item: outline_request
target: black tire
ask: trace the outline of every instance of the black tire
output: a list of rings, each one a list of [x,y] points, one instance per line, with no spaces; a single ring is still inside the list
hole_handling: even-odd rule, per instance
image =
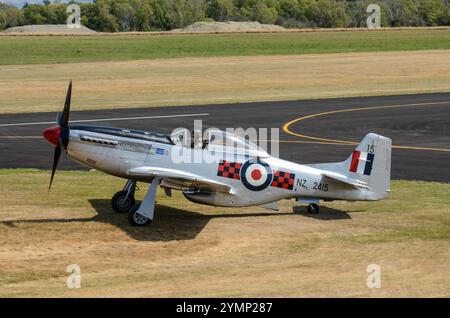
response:
[[[129,212],[131,208],[135,205],[135,199],[133,195],[131,193],[127,198],[127,191],[119,191],[112,197],[111,204],[112,208],[115,212],[120,214],[127,213]]]
[[[307,210],[309,214],[318,214],[319,212],[319,205],[312,203],[314,204],[309,204]]]
[[[139,210],[140,204],[135,204],[130,210],[128,213],[128,220],[130,225],[136,227],[142,227],[149,226],[152,222],[152,220],[141,215],[137,213],[138,208]]]

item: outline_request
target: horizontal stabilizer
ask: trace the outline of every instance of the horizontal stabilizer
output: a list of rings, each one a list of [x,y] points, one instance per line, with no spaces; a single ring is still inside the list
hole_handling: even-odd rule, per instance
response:
[[[330,172],[326,172],[322,174],[324,178],[334,182],[340,183],[357,188],[361,188],[371,190],[367,183],[350,178],[343,175],[337,174]]]

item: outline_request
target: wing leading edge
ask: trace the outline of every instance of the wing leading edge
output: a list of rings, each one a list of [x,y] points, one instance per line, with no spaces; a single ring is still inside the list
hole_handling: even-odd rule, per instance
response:
[[[210,179],[187,172],[174,169],[151,167],[146,166],[132,169],[127,172],[132,177],[137,177],[143,179],[148,179],[149,181],[154,178],[160,178],[166,187],[169,187],[177,189],[186,188],[199,188],[208,189],[214,191],[224,192],[234,194],[234,189],[230,186],[226,184]]]

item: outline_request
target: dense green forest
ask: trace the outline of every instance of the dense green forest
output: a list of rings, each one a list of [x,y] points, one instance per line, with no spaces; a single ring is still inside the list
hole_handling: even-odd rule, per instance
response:
[[[450,18],[448,0],[330,0],[98,0],[91,3],[80,3],[82,24],[94,30],[107,32],[165,30],[183,27],[198,21],[257,21],[262,23],[275,24],[290,28],[315,27],[329,28],[338,27],[365,27],[367,16],[366,9],[369,3],[377,3],[381,8],[381,20],[382,26],[423,26],[450,25]],[[0,2],[0,30],[15,26],[34,24],[65,24],[67,16],[66,9],[67,4],[46,2],[42,5],[34,4],[27,4],[21,9]]]

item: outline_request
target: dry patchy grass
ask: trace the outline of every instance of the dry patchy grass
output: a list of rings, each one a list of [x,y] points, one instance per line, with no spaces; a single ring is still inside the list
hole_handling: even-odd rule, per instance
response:
[[[124,215],[115,215],[109,207],[109,199],[122,185],[121,181],[99,173],[77,172],[59,172],[55,180],[53,192],[47,194],[48,172],[24,170],[2,170],[0,175],[1,192],[0,207],[0,296],[61,296],[66,297],[129,296],[276,296],[389,296],[450,296],[450,252],[450,184],[394,181],[392,187],[392,194],[389,200],[375,203],[325,203],[321,215],[312,217],[304,213],[292,214],[292,202],[281,201],[282,210],[276,214],[259,208],[231,209],[206,207],[188,202],[177,193],[172,199],[159,194],[156,219],[152,227],[136,229],[129,226]],[[366,267],[373,262],[382,267],[382,289],[370,290],[366,287]],[[80,265],[82,273],[82,289],[70,290],[66,287],[66,266],[73,263]],[[138,197],[142,197],[143,188]]]
[[[68,81],[71,77],[74,81],[73,110],[85,109],[116,108],[240,102],[359,96],[450,91],[450,50],[427,51],[351,53],[275,56],[192,58],[66,64],[12,65],[0,67],[0,113],[59,111],[62,106]]]

